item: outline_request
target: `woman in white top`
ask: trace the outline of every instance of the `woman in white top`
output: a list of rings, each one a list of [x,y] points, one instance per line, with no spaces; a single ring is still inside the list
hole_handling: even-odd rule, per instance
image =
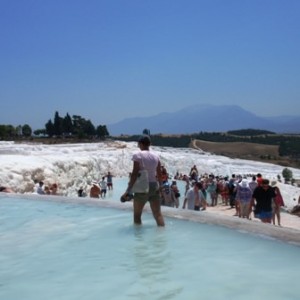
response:
[[[149,135],[144,135],[138,140],[138,145],[141,151],[133,155],[132,159],[133,161],[133,167],[127,189],[123,196],[124,197],[128,197],[128,195],[132,193],[132,188],[138,176],[140,170],[146,169],[148,171],[149,185],[149,193],[135,193],[133,198],[134,218],[134,224],[142,224],[141,217],[145,204],[149,201],[153,216],[155,219],[158,226],[164,226],[164,219],[161,212],[160,200],[159,191],[159,186],[162,186],[161,177],[161,166],[160,161],[158,155],[150,151],[150,147],[151,141]]]

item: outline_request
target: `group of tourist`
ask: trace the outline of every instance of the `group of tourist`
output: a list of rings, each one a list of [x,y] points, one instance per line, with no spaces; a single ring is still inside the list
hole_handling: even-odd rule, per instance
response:
[[[58,185],[55,183],[47,185],[45,185],[43,181],[35,181],[35,184],[33,193],[36,193],[40,195],[58,195],[57,191],[58,189]]]
[[[48,184],[50,185],[45,185],[43,181],[34,180],[34,184],[32,192],[34,193],[32,194],[47,195],[57,195],[58,186],[56,183]],[[13,193],[14,193],[13,189],[9,188],[10,187],[1,186],[0,188],[0,192]]]
[[[112,190],[113,188],[113,175],[109,172],[108,171],[107,175],[103,176],[101,180],[99,181],[94,180],[91,182],[91,186],[89,192],[90,199],[91,198],[105,198],[106,196],[107,190]],[[86,196],[86,192],[84,190],[82,186],[77,192],[78,196],[80,197],[84,197]]]
[[[200,174],[195,164],[190,170],[189,175],[185,175],[177,173],[174,177],[174,179],[184,180],[186,183],[182,207],[183,209],[200,210],[205,210],[210,206],[215,206],[219,204],[235,208],[235,212],[234,216],[250,219],[253,212],[255,218],[259,218],[262,222],[275,224],[277,218],[277,225],[281,225],[280,211],[284,203],[281,193],[276,181],[270,183],[268,179],[264,179],[260,173],[253,175],[251,180],[246,179],[251,175],[244,176],[232,174],[230,178],[227,176],[216,176],[212,174]],[[178,208],[180,204],[178,195],[180,195],[176,184],[176,180],[169,184],[169,176],[166,168],[162,165],[162,186],[160,190],[160,199],[161,205]]]
[[[236,176],[232,174],[231,178],[226,177],[215,176],[211,174],[207,176],[199,176],[198,168],[194,165],[191,169],[188,176],[176,174],[176,180],[178,176],[186,181],[186,188],[182,208],[192,209],[197,211],[206,210],[208,206],[213,206],[218,205],[218,198],[221,197],[222,203],[236,209],[236,216],[250,219],[254,207],[254,216],[263,222],[270,223],[272,219],[275,224],[274,214],[276,214],[278,223],[280,226],[280,205],[284,205],[279,188],[275,189],[269,185],[269,181],[265,179],[258,173],[256,177],[253,177],[251,183],[241,176]],[[180,204],[179,201],[180,194],[175,179],[170,185],[168,173],[165,167],[161,165],[159,158],[154,152],[150,151],[151,140],[149,136],[142,136],[139,140],[138,144],[140,151],[132,156],[133,167],[127,189],[121,198],[122,202],[132,199],[133,189],[135,183],[139,175],[140,170],[144,169],[148,171],[149,179],[149,191],[142,193],[135,193],[133,196],[134,224],[142,224],[141,217],[144,206],[149,201],[152,212],[158,226],[164,226],[164,220],[159,206],[164,205],[178,208]],[[281,197],[281,203],[274,201],[277,197]],[[159,188],[156,187],[159,183]]]
[[[232,174],[230,178],[227,176],[216,176],[212,174],[199,175],[197,167],[193,166],[188,176],[182,175],[175,177],[186,181],[186,185],[185,194],[182,209],[205,210],[210,206],[215,206],[220,203],[231,208],[235,208],[235,216],[243,218],[251,219],[251,214],[254,213],[254,217],[259,219],[265,223],[273,222],[274,226],[277,218],[277,224],[281,226],[280,210],[284,203],[281,193],[276,181],[270,183],[268,179],[264,179],[260,173],[253,175],[250,181],[244,176]],[[176,207],[174,196],[172,196],[172,189],[170,192],[171,195],[166,196],[163,188],[161,195],[161,204],[167,206]],[[165,183],[166,187],[169,184]]]
[[[140,151],[132,156],[133,167],[127,189],[121,198],[121,202],[132,200],[133,198],[134,224],[142,224],[141,217],[144,206],[149,201],[152,212],[158,226],[164,226],[164,222],[160,207],[162,205],[176,208],[180,208],[180,193],[175,180],[184,180],[186,183],[182,206],[182,209],[188,209],[198,211],[202,211],[214,206],[221,204],[236,210],[234,215],[241,218],[252,219],[252,212],[254,217],[260,219],[264,223],[270,223],[277,224],[281,226],[280,210],[284,205],[284,201],[276,181],[271,182],[267,179],[263,177],[261,173],[254,174],[249,181],[250,173],[244,176],[232,174],[230,178],[227,176],[216,176],[213,174],[208,174],[200,175],[196,165],[192,167],[188,175],[184,175],[177,173],[170,184],[167,169],[161,165],[159,158],[154,152],[150,151],[151,140],[149,136],[142,136],[139,140],[138,144]],[[139,171],[144,169],[148,170],[149,176],[149,192],[133,194],[132,189],[138,177]]]

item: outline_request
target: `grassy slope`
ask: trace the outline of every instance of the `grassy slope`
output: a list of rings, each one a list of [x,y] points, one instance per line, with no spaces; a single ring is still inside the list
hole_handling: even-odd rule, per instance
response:
[[[219,142],[211,142],[200,140],[194,140],[191,147],[203,150],[204,151],[213,153],[217,155],[222,155],[227,156],[233,158],[239,158],[272,163],[284,166],[299,168],[299,163],[289,160],[291,159],[279,157],[279,146],[250,143],[244,142],[225,142],[227,143]]]

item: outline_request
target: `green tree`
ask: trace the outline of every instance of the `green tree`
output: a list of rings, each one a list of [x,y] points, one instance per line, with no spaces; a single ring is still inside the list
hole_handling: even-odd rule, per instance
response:
[[[282,175],[285,181],[286,182],[290,182],[292,180],[293,176],[293,174],[291,170],[287,168],[284,168],[282,172]]]
[[[101,139],[105,139],[108,135],[109,137],[109,133],[107,129],[106,125],[99,125],[96,130],[96,132],[97,136]]]
[[[46,132],[49,137],[51,137],[55,134],[54,125],[52,121],[50,119],[45,125]]]
[[[85,135],[90,136],[94,136],[96,134],[96,130],[94,126],[90,120],[86,120],[82,119],[84,120],[83,125],[83,131]]]
[[[6,125],[0,125],[0,138],[3,139],[6,137]]]
[[[96,134],[96,130],[94,126],[90,120],[87,120],[82,117],[77,115],[73,115],[73,129],[74,134],[81,138],[85,137],[86,136],[93,136]]]
[[[16,128],[16,134],[19,136],[23,135],[22,134],[22,126],[20,125],[19,124]]]
[[[64,134],[68,134],[68,135],[73,133],[74,127],[73,129],[73,124],[72,119],[68,113],[67,113],[62,122],[62,127],[63,127],[62,129]]]
[[[6,125],[6,132],[7,136],[11,138],[16,136],[17,132],[16,133],[16,128],[14,126],[10,125]]]
[[[32,135],[32,131],[31,127],[27,124],[26,124],[22,126],[22,135],[26,137],[30,137]]]
[[[46,129],[36,129],[38,130],[34,130],[33,134],[34,132],[34,135],[38,136],[41,135],[46,135],[47,133]]]
[[[60,117],[58,112],[56,110],[54,118],[54,134],[57,136],[61,136],[63,132],[63,119]]]
[[[81,116],[77,115],[73,115],[72,117],[73,125],[73,133],[78,136],[78,135],[82,136],[83,134],[83,128],[84,120]]]

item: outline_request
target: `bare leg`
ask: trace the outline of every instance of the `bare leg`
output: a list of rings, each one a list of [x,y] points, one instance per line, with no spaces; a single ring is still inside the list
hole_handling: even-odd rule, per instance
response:
[[[205,199],[204,198],[201,202],[202,208],[201,210],[206,210],[207,206],[207,203]]]
[[[225,206],[229,206],[228,205],[229,198],[228,195],[226,195],[225,200]]]
[[[252,207],[249,203],[248,212],[248,219],[251,220]]]
[[[141,218],[144,206],[145,206],[146,202],[142,201],[133,200],[135,201],[133,201],[134,211],[134,223],[136,224],[140,224],[138,225],[142,224]]]
[[[212,201],[213,205],[211,206],[217,206],[217,199],[218,195],[215,193],[213,193],[212,196]]]
[[[276,213],[278,225],[281,226],[280,210],[280,209],[278,206]]]
[[[152,212],[153,215],[156,221],[158,227],[159,226],[165,226],[164,220],[163,216],[161,212],[160,203],[159,199],[151,201],[150,200],[150,205]]]
[[[242,211],[240,203],[240,201],[236,200],[236,215],[238,215],[241,219],[242,215]]]

